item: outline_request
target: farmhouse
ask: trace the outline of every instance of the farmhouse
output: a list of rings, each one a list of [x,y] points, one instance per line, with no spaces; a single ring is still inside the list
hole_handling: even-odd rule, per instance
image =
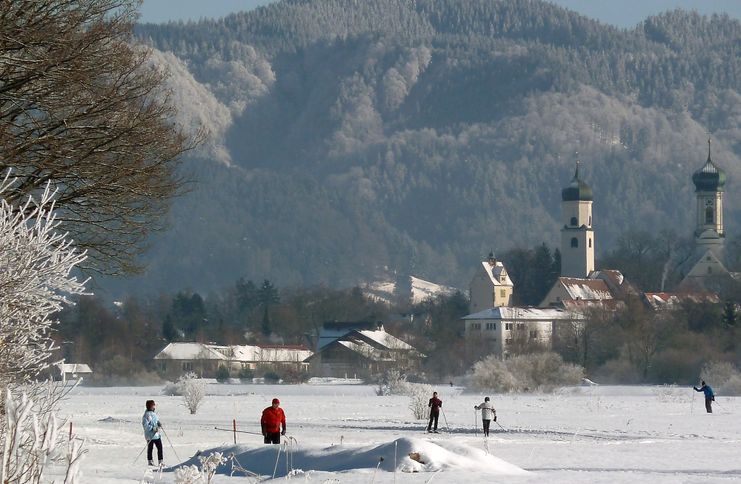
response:
[[[286,345],[267,345],[263,346],[249,345],[234,345],[228,346],[190,342],[177,342],[169,344],[154,357],[158,371],[163,377],[173,380],[185,373],[193,371],[201,377],[214,378],[220,366],[226,367],[235,376],[241,369],[264,369],[289,368],[302,371],[308,369],[308,365],[302,361],[312,355],[311,351],[302,346]]]
[[[396,368],[404,373],[417,368],[422,355],[410,345],[388,333],[381,327],[375,330],[352,330],[326,344],[316,353],[305,360],[310,366],[310,372],[313,376],[330,377],[345,377],[368,378],[374,375],[383,373],[391,368]]]

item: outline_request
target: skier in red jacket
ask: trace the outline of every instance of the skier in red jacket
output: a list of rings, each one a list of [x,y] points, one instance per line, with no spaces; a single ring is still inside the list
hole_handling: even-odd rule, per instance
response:
[[[274,398],[272,401],[272,405],[263,410],[261,421],[262,432],[265,444],[280,444],[280,436],[286,434],[286,421],[284,412],[282,408],[280,408],[280,402],[278,398]]]
[[[433,397],[429,400],[428,405],[430,409],[429,419],[429,423],[427,428],[427,432],[432,432],[437,433],[438,421],[439,416],[443,401],[438,398],[438,393],[433,391]],[[433,427],[433,422],[434,424],[434,430]]]

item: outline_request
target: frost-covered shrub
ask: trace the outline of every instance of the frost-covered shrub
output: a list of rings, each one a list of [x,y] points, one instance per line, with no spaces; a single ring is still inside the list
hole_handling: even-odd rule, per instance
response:
[[[72,275],[73,268],[85,259],[85,254],[77,252],[65,233],[58,231],[59,223],[53,214],[54,206],[53,193],[48,184],[37,200],[30,197],[21,207],[10,205],[3,196],[15,182],[7,176],[0,183],[0,290],[0,358],[0,390],[4,391],[8,386],[29,381],[49,366],[49,358],[55,348],[50,333],[57,320],[52,317],[66,303],[71,303],[67,296],[85,293],[84,283]]]
[[[191,414],[196,414],[197,410],[201,404],[205,396],[206,390],[206,385],[205,381],[201,379],[192,371],[181,376],[175,384],[175,394],[183,396],[184,404]]]
[[[525,391],[552,391],[561,386],[578,384],[584,376],[583,368],[573,364],[565,363],[558,354],[550,352],[518,355],[504,359],[492,355],[476,363],[473,368],[472,383],[477,388],[502,392]]]
[[[65,484],[75,484],[79,482],[79,465],[85,452],[83,448],[83,441],[75,439],[65,443],[63,425],[58,423],[54,413],[43,411],[49,406],[44,403],[37,405],[24,394],[20,400],[15,399],[8,389],[5,404],[5,426],[4,450],[2,454],[2,478],[5,483],[24,483],[38,484],[43,482],[44,472],[49,465],[66,465]]]
[[[409,407],[412,412],[415,419],[426,419],[428,415],[428,403],[433,391],[432,386],[424,384],[411,383],[407,383],[406,387],[410,400]]]
[[[228,461],[221,452],[215,452],[206,457],[199,457],[200,467],[194,465],[178,467],[175,472],[175,484],[210,484],[215,474],[217,468]]]
[[[741,395],[741,373],[736,366],[728,362],[710,362],[705,365],[701,372],[701,378],[709,385],[713,388],[716,394],[731,395]]]

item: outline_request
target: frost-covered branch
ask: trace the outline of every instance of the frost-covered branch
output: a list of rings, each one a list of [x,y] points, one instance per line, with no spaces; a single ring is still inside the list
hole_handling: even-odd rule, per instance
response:
[[[48,365],[48,359],[54,347],[49,331],[56,322],[51,316],[69,301],[69,295],[85,294],[85,281],[79,281],[72,273],[73,268],[85,259],[85,254],[77,251],[66,233],[58,231],[59,224],[54,215],[54,194],[49,185],[36,198],[30,197],[20,207],[9,204],[4,196],[15,181],[6,176],[0,184],[0,282],[0,388],[5,389],[10,385],[29,381]]]

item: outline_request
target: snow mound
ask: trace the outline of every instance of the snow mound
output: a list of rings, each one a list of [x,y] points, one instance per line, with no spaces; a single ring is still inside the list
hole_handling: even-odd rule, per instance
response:
[[[291,472],[291,464],[294,471],[311,471],[340,472],[358,470],[374,470],[377,466],[382,471],[393,472],[396,465],[396,471],[409,472],[431,472],[455,470],[474,471],[497,475],[518,475],[529,474],[525,470],[475,448],[451,441],[432,441],[415,438],[401,438],[391,442],[365,446],[341,445],[321,448],[295,444],[291,445],[284,444],[280,446],[266,445],[255,447],[238,445],[213,448],[200,452],[200,456],[207,456],[214,452],[222,452],[224,456],[228,457],[233,455],[237,464],[254,473],[262,475],[272,475],[278,459],[276,476],[284,476]],[[216,471],[222,474],[230,474],[232,465],[228,463]],[[198,465],[198,454],[182,464],[184,465]]]

